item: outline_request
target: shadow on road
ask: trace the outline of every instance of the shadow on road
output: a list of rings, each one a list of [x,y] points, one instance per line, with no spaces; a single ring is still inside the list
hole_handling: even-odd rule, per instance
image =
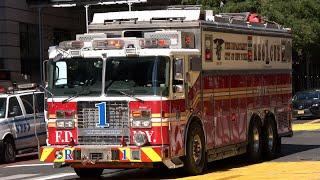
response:
[[[282,144],[282,149],[281,154],[280,156],[282,157],[297,153],[304,152],[302,151],[307,151],[313,149],[320,148],[320,145],[309,145],[293,144]]]
[[[131,170],[127,170],[119,172],[120,173],[105,174],[102,179],[170,179],[188,177],[182,169],[170,170],[163,168],[159,168],[157,169],[151,169]],[[207,169],[204,173],[205,174],[216,172],[228,171],[234,168],[240,168],[252,164],[247,161],[247,157],[244,155],[230,158],[209,163]],[[320,145],[310,145],[288,144],[282,144],[282,151],[279,158],[285,157],[293,154],[318,148],[320,148]],[[290,163],[290,159],[285,161]],[[296,162],[296,159],[291,160]],[[237,178],[236,176],[232,178]]]
[[[17,163],[25,161],[36,160],[38,159],[38,155],[36,154],[34,155],[29,155],[18,157],[16,159],[14,163]],[[0,162],[0,165],[9,165],[12,163],[4,163]]]

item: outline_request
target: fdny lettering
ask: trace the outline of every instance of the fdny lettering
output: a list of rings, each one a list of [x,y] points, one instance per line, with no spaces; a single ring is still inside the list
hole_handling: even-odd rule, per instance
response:
[[[95,103],[95,107],[99,108],[98,109],[99,115],[99,123],[96,124],[97,127],[106,128],[104,127],[109,127],[109,122],[107,121],[106,112],[106,103],[104,102],[96,104]]]
[[[58,143],[62,143],[69,142],[72,140],[70,139],[74,137],[73,136],[71,131],[56,131],[55,138],[56,136],[55,142]]]
[[[73,160],[73,157],[72,150],[69,149],[65,149],[65,159],[68,160]]]
[[[142,133],[143,133],[147,136],[148,142],[152,142],[155,143],[156,141],[157,140],[153,138],[154,131],[133,131],[134,134],[139,133],[137,132]]]

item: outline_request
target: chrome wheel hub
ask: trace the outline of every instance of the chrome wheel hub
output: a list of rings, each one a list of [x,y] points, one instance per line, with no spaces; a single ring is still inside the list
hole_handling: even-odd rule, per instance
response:
[[[11,159],[14,157],[14,151],[13,147],[11,143],[8,143],[6,146],[6,152],[5,152],[8,158]]]
[[[254,152],[258,152],[259,150],[259,146],[260,142],[259,144],[260,139],[259,136],[259,132],[257,128],[255,127],[254,126],[253,133],[253,146]]]
[[[193,138],[193,147],[192,151],[193,155],[193,158],[196,164],[199,164],[201,160],[202,156],[202,145],[201,140],[199,135],[195,135]]]
[[[274,143],[273,130],[272,126],[269,126],[268,129],[268,148],[271,150],[273,147]]]

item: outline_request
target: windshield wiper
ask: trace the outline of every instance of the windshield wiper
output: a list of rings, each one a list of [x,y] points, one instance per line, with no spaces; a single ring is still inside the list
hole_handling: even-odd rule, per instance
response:
[[[106,91],[112,91],[126,96],[134,99],[141,102],[143,102],[145,101],[141,99],[136,97],[132,94],[129,94],[123,91],[116,89],[109,89]]]
[[[70,96],[62,101],[62,103],[64,103],[69,102],[69,101],[82,95],[87,95],[92,93],[92,91],[87,89],[84,89],[78,92],[74,95]]]

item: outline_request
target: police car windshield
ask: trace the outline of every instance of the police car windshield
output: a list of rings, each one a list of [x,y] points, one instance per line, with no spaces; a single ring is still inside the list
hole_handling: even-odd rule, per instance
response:
[[[108,96],[119,95],[115,90],[120,90],[129,94],[134,95],[168,95],[169,79],[169,70],[170,64],[169,57],[159,56],[153,56],[143,57],[116,57],[108,58],[106,64],[106,73],[105,75],[106,83],[105,91]]]
[[[78,94],[84,90],[91,93],[86,93],[86,97],[87,96],[101,95],[102,79],[102,73],[103,63],[102,59],[94,58],[74,58],[70,59],[63,59],[56,62],[50,62],[49,65],[50,76],[49,79],[49,90],[56,96],[68,96]]]
[[[5,118],[6,110],[6,98],[0,98],[0,118]]]

